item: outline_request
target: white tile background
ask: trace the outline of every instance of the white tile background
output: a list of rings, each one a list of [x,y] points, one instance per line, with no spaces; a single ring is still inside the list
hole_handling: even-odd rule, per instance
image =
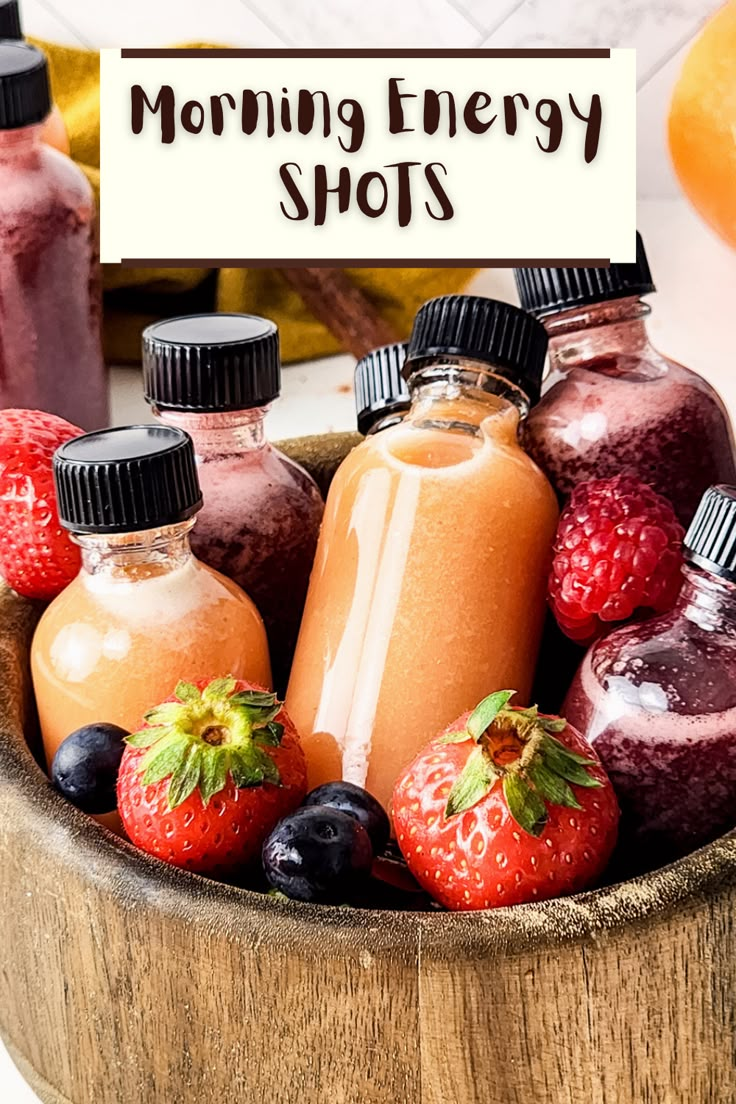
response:
[[[27,33],[63,43],[88,47],[169,45],[189,41],[206,41],[238,46],[344,47],[616,46],[637,47],[639,119],[638,158],[639,225],[645,237],[659,294],[653,298],[652,334],[659,347],[707,376],[720,390],[736,417],[736,371],[731,318],[736,290],[736,256],[712,236],[681,197],[665,151],[665,120],[671,91],[689,42],[718,4],[718,0],[370,0],[114,0],[21,0]],[[352,360],[341,357],[292,367],[285,372],[284,396],[271,415],[270,431],[274,437],[354,426],[353,397],[345,388],[352,376]],[[118,423],[146,418],[136,369],[117,369],[113,379],[113,415]],[[4,1104],[39,1104],[15,1071],[0,1044],[0,1101]],[[504,299],[515,296],[510,272],[490,269],[476,278],[475,289]]]

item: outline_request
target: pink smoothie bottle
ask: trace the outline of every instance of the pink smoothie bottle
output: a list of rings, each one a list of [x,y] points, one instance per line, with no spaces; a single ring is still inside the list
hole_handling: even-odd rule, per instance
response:
[[[69,136],[62,115],[57,106],[53,105],[43,125],[42,137],[45,142],[66,154],[70,152]],[[18,0],[0,0],[0,39],[23,41],[23,34]]]
[[[235,581],[252,597],[264,620],[269,638],[276,687],[284,690],[298,632],[324,506],[318,488],[306,471],[267,442],[264,425],[265,415],[280,391],[279,337],[275,324],[263,318],[237,314],[206,314],[165,320],[148,327],[143,336],[144,385],[146,397],[160,421],[186,430],[194,440],[204,504],[190,541],[197,557]]]
[[[637,476],[671,501],[681,522],[687,527],[706,488],[715,483],[736,481],[733,437],[728,417],[718,394],[697,374],[660,354],[649,342],[644,320],[651,310],[640,298],[655,291],[641,236],[637,234],[637,260],[633,265],[612,264],[608,269],[517,269],[516,279],[522,305],[542,320],[549,334],[550,371],[541,400],[530,413],[525,426],[525,447],[547,474],[561,498],[566,497],[577,483],[592,478],[603,478],[623,472]]]
[[[621,849],[625,871],[652,868],[687,853],[736,826],[736,487],[718,486],[706,491],[685,539],[685,582],[676,608],[664,616],[618,629],[594,644],[586,656],[563,705],[563,715],[594,744],[617,791],[622,810]]]
[[[26,43],[4,41],[0,43],[0,407],[43,408],[87,429],[103,427],[108,417],[107,388],[100,338],[101,309],[96,214],[90,184],[75,164],[43,141],[43,122],[49,114],[50,96],[46,61],[42,53]]]

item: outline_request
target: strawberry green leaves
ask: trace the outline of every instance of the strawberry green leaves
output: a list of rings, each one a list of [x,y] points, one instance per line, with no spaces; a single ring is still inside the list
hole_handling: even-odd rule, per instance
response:
[[[521,774],[515,772],[506,774],[503,781],[504,795],[511,815],[520,827],[530,835],[537,837],[541,834],[547,821],[547,810],[544,802],[538,793],[532,788]]]
[[[181,763],[172,775],[168,792],[168,804],[171,809],[175,808],[190,796],[199,783],[202,759],[204,752],[197,744],[190,744],[185,753]]]
[[[603,784],[590,773],[596,762],[571,750],[552,734],[564,732],[567,725],[564,718],[541,717],[536,706],[525,709],[508,707],[513,691],[500,691],[486,697],[470,715],[466,728],[442,737],[441,744],[459,743],[471,739],[478,745],[469,755],[463,769],[449,793],[444,816],[450,818],[470,809],[485,797],[498,782],[502,782],[504,797],[511,816],[524,831],[533,836],[541,835],[548,819],[548,805],[577,809],[581,807],[571,786],[594,787]]]
[[[151,748],[143,758],[141,763],[142,775],[142,781],[144,785],[152,785],[177,772],[185,760],[190,746],[193,746],[186,736],[173,733],[167,733]]]
[[[477,743],[509,701],[514,696],[515,691],[497,691],[483,699],[471,714],[469,718],[465,729],[448,733],[439,740],[441,745],[464,742],[471,738]]]
[[[499,714],[507,705],[509,701],[514,695],[515,691],[506,690],[493,693],[482,700],[469,717],[467,725],[467,730],[470,735],[477,743]]]
[[[199,787],[202,803],[206,808],[213,796],[220,792],[226,784],[228,772],[230,772],[231,754],[228,748],[221,747],[211,749],[209,753],[203,756],[200,769]],[[172,799],[169,791],[169,801]]]
[[[198,789],[204,806],[225,787],[229,775],[237,788],[260,786],[266,782],[279,786],[281,780],[277,765],[264,748],[279,748],[284,734],[284,726],[275,720],[282,707],[274,693],[257,690],[238,690],[235,678],[214,679],[201,690],[191,683],[180,682],[175,691],[176,700],[159,705],[145,714],[146,727],[128,737],[127,744],[146,751],[140,762],[141,780],[144,785],[153,785],[169,777],[168,804],[173,810]]]
[[[574,784],[586,787],[593,787],[602,786],[601,782],[588,773],[588,769],[595,765],[593,761],[573,752],[553,737],[547,735],[544,744],[544,755],[547,765],[559,776]]]
[[[491,761],[481,748],[476,748],[471,753],[463,771],[455,782],[449,794],[445,814],[446,819],[470,808],[485,796],[498,779],[499,775]]]

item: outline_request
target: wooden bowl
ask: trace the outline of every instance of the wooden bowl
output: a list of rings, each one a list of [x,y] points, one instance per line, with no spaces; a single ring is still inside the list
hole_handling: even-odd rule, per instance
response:
[[[736,840],[732,835],[663,870],[620,885],[566,899],[475,914],[388,913],[285,903],[180,871],[138,852],[60,799],[37,764],[25,738],[33,733],[27,650],[39,609],[4,590],[0,600],[0,1031],[16,1063],[41,1099],[49,1104],[246,1104],[662,1104],[733,1104],[736,963],[732,942],[736,895]]]

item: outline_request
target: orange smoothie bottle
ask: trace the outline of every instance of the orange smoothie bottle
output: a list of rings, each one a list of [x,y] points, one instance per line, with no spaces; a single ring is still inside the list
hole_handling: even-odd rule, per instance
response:
[[[170,696],[178,681],[229,675],[249,679],[270,689],[271,675],[265,629],[253,602],[236,585],[193,557],[188,536],[202,502],[191,438],[181,430],[160,426],[133,426],[84,435],[63,445],[56,453],[54,465],[60,519],[82,548],[82,566],[79,576],[49,606],[36,629],[31,656],[33,681],[45,751],[49,763],[62,740],[77,727],[97,721],[115,723],[131,731],[140,726],[144,711]]]
[[[543,327],[528,314],[505,303],[469,296],[448,296],[425,303],[416,318],[405,368],[412,404],[403,422],[366,438],[342,463],[331,486],[287,695],[287,707],[303,738],[311,785],[341,777],[364,786],[387,807],[396,776],[422,746],[454,719],[495,689],[515,689],[524,703],[531,687],[545,607],[546,579],[557,518],[557,503],[550,483],[518,443],[519,422],[539,393],[547,341]]]

